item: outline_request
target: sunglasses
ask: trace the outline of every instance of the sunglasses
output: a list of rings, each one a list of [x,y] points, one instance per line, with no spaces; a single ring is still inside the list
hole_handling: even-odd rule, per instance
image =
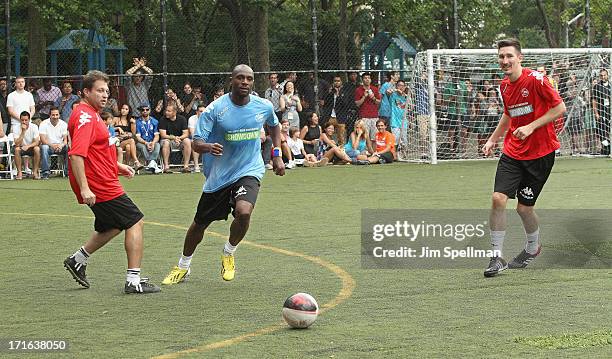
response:
[[[150,111],[150,109],[148,108],[142,108],[141,111]]]

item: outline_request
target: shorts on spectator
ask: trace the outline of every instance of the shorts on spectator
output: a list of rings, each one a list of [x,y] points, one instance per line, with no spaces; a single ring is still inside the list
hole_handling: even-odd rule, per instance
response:
[[[376,135],[377,130],[376,126],[376,122],[377,122],[379,118],[360,118],[364,121],[365,125],[370,137],[370,139],[374,139]]]
[[[163,146],[165,142],[169,142],[171,150],[182,150],[184,146],[184,140],[181,141],[180,144],[178,144],[173,140],[166,139],[162,139],[161,141],[161,145]]]
[[[36,147],[32,147],[25,151],[22,150],[21,153],[22,156],[26,155],[29,156],[34,156],[34,148]],[[13,154],[15,154],[15,147],[13,147],[12,152],[13,150]]]

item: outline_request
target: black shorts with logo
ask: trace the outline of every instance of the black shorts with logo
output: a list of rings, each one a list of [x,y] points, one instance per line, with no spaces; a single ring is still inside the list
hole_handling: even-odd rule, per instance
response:
[[[90,207],[95,217],[94,228],[96,232],[101,233],[114,229],[125,230],[130,228],[144,217],[143,213],[139,209],[125,193],[120,196],[109,201],[97,203]]]
[[[251,176],[247,176],[241,178],[234,183],[215,192],[208,193],[203,192],[199,201],[196,214],[193,221],[201,225],[205,225],[217,220],[227,220],[230,211],[234,216],[235,205],[238,200],[244,200],[250,203],[254,206],[256,202],[260,186],[260,181],[256,178]]]
[[[531,160],[516,160],[504,154],[500,157],[495,178],[494,191],[505,194],[510,198],[518,198],[519,203],[528,206],[534,206],[538,197],[542,190],[553,167],[555,159],[555,153],[554,151],[549,154],[539,158]]]

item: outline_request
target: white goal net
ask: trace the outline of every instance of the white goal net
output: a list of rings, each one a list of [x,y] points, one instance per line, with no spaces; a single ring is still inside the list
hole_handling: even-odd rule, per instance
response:
[[[504,76],[497,62],[497,50],[430,50],[417,54],[411,76],[408,80],[410,103],[405,112],[398,152],[399,160],[435,163],[439,160],[472,159],[483,158],[481,148],[495,128],[503,112],[503,105],[499,90],[499,84]],[[609,155],[611,84],[604,78],[611,73],[612,49],[523,49],[523,67],[543,71],[564,100],[567,110],[563,117],[554,122],[561,144],[560,155],[589,156]],[[496,154],[499,155],[503,140],[501,140]]]

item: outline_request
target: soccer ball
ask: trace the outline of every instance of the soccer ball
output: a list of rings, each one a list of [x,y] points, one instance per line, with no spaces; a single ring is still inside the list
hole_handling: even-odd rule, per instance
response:
[[[283,306],[282,315],[287,324],[293,328],[308,328],[316,319],[319,312],[319,308],[317,302],[310,294],[304,293],[298,293],[291,296],[286,299]]]

